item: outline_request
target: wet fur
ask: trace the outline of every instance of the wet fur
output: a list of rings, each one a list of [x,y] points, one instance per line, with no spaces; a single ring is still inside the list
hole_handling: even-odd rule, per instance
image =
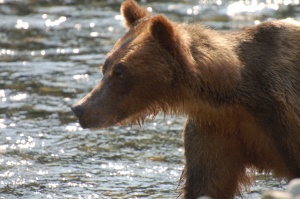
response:
[[[142,123],[147,116],[154,116],[161,111],[165,114],[182,114],[187,116],[184,132],[184,143],[186,163],[183,175],[185,198],[195,198],[205,195],[220,199],[231,199],[240,192],[242,185],[249,184],[250,180],[246,172],[246,168],[255,168],[268,172],[272,172],[277,176],[289,180],[300,176],[300,23],[290,20],[266,22],[259,25],[232,32],[219,33],[201,25],[178,24],[170,21],[162,15],[151,16],[145,9],[140,7],[132,0],[126,0],[121,9],[128,31],[116,44],[102,67],[104,75],[102,82],[95,87],[91,93],[73,107],[81,108],[79,116],[81,125],[86,128],[101,128],[120,123]]]

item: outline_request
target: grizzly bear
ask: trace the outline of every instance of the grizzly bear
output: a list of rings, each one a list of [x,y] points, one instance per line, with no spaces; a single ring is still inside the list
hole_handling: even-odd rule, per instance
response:
[[[184,130],[185,168],[183,172],[184,184],[183,197],[194,199],[201,196],[209,196],[216,199],[232,199],[236,195],[241,194],[241,186],[249,183],[249,168],[254,168],[290,180],[300,176],[300,23],[293,20],[268,21],[255,26],[229,32],[218,32],[198,24],[174,23],[161,14],[153,16],[144,8],[140,7],[132,0],[127,0],[122,5],[121,10],[128,31],[114,46],[108,54],[102,67],[103,79],[94,89],[79,102],[72,106],[72,110],[79,119],[80,125],[84,128],[94,129],[107,127],[117,124],[143,122],[146,117],[161,112],[165,114],[184,114],[187,118]]]

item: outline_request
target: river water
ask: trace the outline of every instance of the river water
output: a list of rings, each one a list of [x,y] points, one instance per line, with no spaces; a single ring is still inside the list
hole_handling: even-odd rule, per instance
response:
[[[99,67],[103,62],[106,54],[115,42],[125,31],[119,11],[121,1],[113,0],[94,1],[90,0],[35,0],[0,0],[0,146],[0,198],[168,198],[176,198],[179,194],[178,180],[184,164],[181,132],[184,118],[167,116],[159,116],[154,120],[148,120],[142,127],[134,126],[113,127],[96,131],[82,130],[70,110],[70,106],[90,91],[102,77]],[[234,29],[258,23],[264,20],[286,17],[300,18],[299,0],[280,0],[225,2],[218,0],[181,0],[171,1],[143,1],[143,5],[153,12],[165,13],[169,18],[178,21],[202,22],[216,29]],[[269,189],[285,189],[285,182],[258,173],[253,185],[244,190],[245,198],[259,198],[262,191]]]

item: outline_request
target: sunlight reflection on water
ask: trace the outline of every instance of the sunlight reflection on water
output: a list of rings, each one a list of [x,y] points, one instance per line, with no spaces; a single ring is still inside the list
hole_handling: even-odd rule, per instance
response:
[[[82,129],[70,111],[70,105],[88,93],[102,77],[99,67],[115,42],[125,31],[120,13],[118,1],[90,1],[86,4],[82,1],[30,1],[0,0],[0,136],[0,198],[167,198],[176,198],[179,194],[178,180],[184,165],[181,130],[182,132],[184,118],[158,115],[155,120],[148,119],[142,128],[135,126],[112,127],[107,129],[92,131]],[[147,10],[154,13],[162,12],[175,21],[200,21],[217,29],[231,29],[259,23],[270,18],[291,17],[298,19],[300,15],[299,0],[235,1],[208,0],[174,1],[166,2],[156,1],[146,3]],[[285,188],[284,182],[276,180],[268,176],[257,175],[256,184],[249,189],[252,198],[259,198],[261,190]]]

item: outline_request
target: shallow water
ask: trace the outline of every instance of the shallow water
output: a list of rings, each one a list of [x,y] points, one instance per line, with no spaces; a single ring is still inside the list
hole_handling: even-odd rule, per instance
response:
[[[143,127],[132,126],[114,127],[102,130],[92,131],[81,129],[76,119],[70,111],[70,106],[84,96],[102,77],[99,68],[114,43],[125,32],[119,12],[120,1],[115,0],[99,1],[54,0],[30,1],[0,0],[0,167],[0,198],[171,198],[176,198],[179,193],[178,181],[184,164],[181,132],[184,119],[180,117],[160,116],[146,122]],[[185,1],[174,0],[167,3],[161,3],[154,1],[143,3],[151,10],[164,13],[173,20],[180,21],[202,22],[217,29],[232,29],[254,24],[270,18],[292,17],[300,19],[299,1],[265,1],[264,4],[255,1],[235,2],[185,0]],[[247,198],[259,198],[261,191],[269,189],[284,189],[285,182],[274,179],[269,176],[258,176],[255,184],[244,191]],[[291,2],[293,6],[285,6]]]

